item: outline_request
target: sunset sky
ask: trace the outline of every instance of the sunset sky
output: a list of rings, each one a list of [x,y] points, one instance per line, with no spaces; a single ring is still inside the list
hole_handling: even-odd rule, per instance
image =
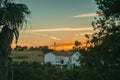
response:
[[[94,13],[96,13],[97,9],[96,5],[94,1],[95,0],[17,0],[18,3],[24,3],[28,6],[31,11],[31,14],[28,20],[27,29],[25,30],[20,31],[20,36],[18,44],[22,45],[33,46],[54,45],[52,44],[55,42],[58,44],[66,44],[66,46],[69,42],[70,44],[77,40],[80,41],[85,41],[84,34],[88,33],[88,34],[92,32],[92,28],[91,23],[94,19],[95,16],[98,16]],[[63,48],[62,46],[61,50]]]

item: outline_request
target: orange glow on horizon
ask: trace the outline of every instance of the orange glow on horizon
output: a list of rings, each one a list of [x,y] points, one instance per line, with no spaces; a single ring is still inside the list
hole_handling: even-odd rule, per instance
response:
[[[50,45],[49,48],[54,49],[55,48],[57,50],[69,50],[73,48],[74,44],[73,42],[68,42],[70,43],[61,43],[54,45]]]
[[[55,45],[40,45],[36,46],[38,45],[33,45],[21,43],[17,44],[18,45],[23,46],[27,46],[28,48],[32,46],[33,47],[46,46],[47,46],[51,49],[60,50],[69,50],[73,49],[74,45],[75,47],[74,42],[68,42],[66,43],[59,43]],[[82,46],[82,48],[84,48],[88,46],[89,48],[90,44],[88,44],[84,41],[80,41]],[[13,43],[12,46],[12,48],[15,48],[16,44]]]
[[[74,44],[73,42],[68,42],[70,43],[61,43],[56,45],[56,50],[69,50],[73,48]],[[16,45],[23,46],[27,46],[28,48],[32,46],[33,47],[45,46],[43,45],[38,45],[40,46],[27,44],[21,43],[20,43]],[[54,45],[45,45],[47,46],[51,49],[54,49]],[[14,47],[15,49],[16,44],[14,43],[11,45],[13,49]]]

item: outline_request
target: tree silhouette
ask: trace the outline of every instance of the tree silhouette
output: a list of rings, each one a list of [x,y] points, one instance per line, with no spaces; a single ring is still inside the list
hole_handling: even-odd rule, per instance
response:
[[[81,42],[77,41],[74,42],[73,50],[77,51],[80,50],[82,45]]]
[[[98,9],[97,13],[99,16],[95,18],[95,19],[92,23],[92,25],[94,29],[95,32],[93,33],[92,38],[91,40],[90,38],[90,42],[94,44],[94,48],[92,48],[90,53],[95,55],[96,55],[100,56],[96,58],[92,61],[100,60],[99,62],[105,63],[103,64],[107,66],[113,65],[117,65],[116,64],[118,65],[120,62],[120,53],[119,55],[120,49],[120,0],[95,0],[99,10]]]
[[[16,43],[17,43],[19,35],[19,31],[20,27],[22,30],[23,24],[27,22],[26,17],[26,16],[30,14],[30,10],[28,8],[25,4],[18,4],[13,1],[15,0],[0,0],[0,25],[1,29],[0,36],[0,80],[7,80],[7,76],[8,62],[8,55],[11,54],[11,44],[13,40],[14,34],[16,39]]]
[[[94,33],[91,35],[93,36],[85,35],[88,40],[89,38],[88,43],[94,44],[93,45],[95,46],[90,46],[88,51],[84,52],[87,53],[82,55],[82,60],[83,64],[88,65],[90,65],[92,67],[100,67],[100,65],[103,66],[108,66],[106,67],[110,66],[115,65],[113,66],[117,65],[116,66],[120,64],[120,53],[119,55],[120,49],[120,0],[95,0],[96,3],[98,7],[98,11],[97,12],[98,16],[96,17],[95,18],[93,22],[92,21],[93,30],[94,28]]]

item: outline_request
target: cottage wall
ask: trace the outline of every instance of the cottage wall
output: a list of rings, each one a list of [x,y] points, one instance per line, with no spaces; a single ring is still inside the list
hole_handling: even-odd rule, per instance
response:
[[[62,60],[64,64],[64,57],[62,56],[55,56],[55,61],[56,65],[58,65],[62,64]]]
[[[51,64],[55,64],[55,54],[54,56],[51,52],[47,54],[46,54],[44,58],[44,62],[46,63],[50,62]]]
[[[69,56],[65,56],[67,57],[64,57],[64,65],[68,65],[70,61],[70,57]]]

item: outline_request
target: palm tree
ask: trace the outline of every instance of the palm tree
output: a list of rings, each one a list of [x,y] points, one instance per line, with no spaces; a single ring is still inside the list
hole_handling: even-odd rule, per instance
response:
[[[0,26],[1,30],[0,35],[0,80],[7,80],[7,74],[8,70],[7,72],[8,66],[8,55],[11,54],[11,46],[13,39],[14,35],[15,37],[16,41],[16,45],[18,40],[19,34],[19,29],[22,29],[24,23],[28,23],[27,22],[26,16],[30,14],[30,10],[28,8],[25,4],[18,4],[14,2],[16,1],[12,0],[0,0]]]

